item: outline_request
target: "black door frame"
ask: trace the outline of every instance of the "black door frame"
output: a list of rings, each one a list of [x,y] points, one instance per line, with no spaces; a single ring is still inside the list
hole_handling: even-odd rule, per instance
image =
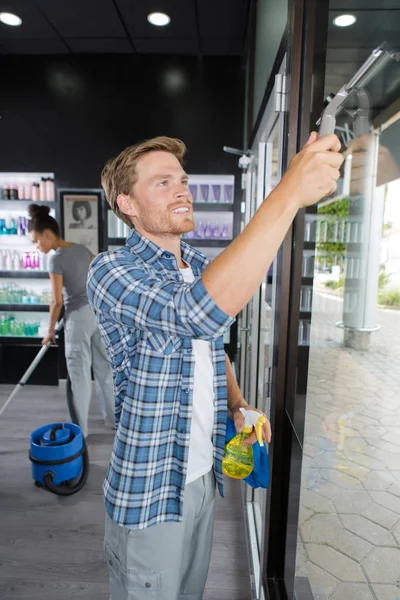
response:
[[[286,236],[277,256],[277,287],[276,322],[274,342],[274,365],[272,381],[272,391],[271,422],[274,434],[270,450],[272,481],[267,500],[265,519],[264,544],[263,585],[266,598],[270,600],[292,600],[294,596],[295,567],[301,476],[302,448],[305,414],[305,395],[299,395],[297,391],[299,303],[300,297],[304,226],[304,209],[298,215]],[[289,0],[289,21],[283,37],[249,146],[254,138],[265,106],[273,89],[275,76],[286,52],[289,60],[290,97],[283,152],[283,168],[306,141],[323,106],[324,79],[328,22],[329,0]],[[297,600],[313,600],[311,590],[305,580]],[[308,365],[308,355],[301,374],[306,381]]]

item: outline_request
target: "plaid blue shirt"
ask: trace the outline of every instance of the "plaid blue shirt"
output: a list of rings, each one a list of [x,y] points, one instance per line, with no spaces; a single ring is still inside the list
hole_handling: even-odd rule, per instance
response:
[[[200,275],[209,262],[202,254],[181,241],[182,258],[192,268],[195,278],[194,282],[185,284],[174,255],[133,231],[123,248],[99,254],[91,265],[88,278],[88,297],[97,319],[114,373],[114,380],[117,430],[110,463],[103,487],[107,512],[114,522],[135,529],[142,529],[162,522],[182,520],[185,484],[191,424],[194,380],[194,355],[192,349],[192,339],[210,340],[214,370],[214,393],[215,415],[213,435],[214,469],[220,493],[224,495],[221,464],[225,439],[227,400],[225,356],[222,336],[234,320],[218,307],[205,289]]]

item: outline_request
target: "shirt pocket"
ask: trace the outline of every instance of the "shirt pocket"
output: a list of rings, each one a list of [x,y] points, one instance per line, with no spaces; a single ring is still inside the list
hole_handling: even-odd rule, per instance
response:
[[[173,354],[171,353],[177,352],[181,349],[183,341],[181,337],[166,335],[159,333],[153,333],[147,332],[145,340],[152,350],[167,356]]]
[[[160,600],[161,594],[161,573],[155,572],[132,569],[128,569],[123,566],[108,544],[106,542],[105,547],[105,554],[109,569],[110,578],[109,581],[111,598],[121,598],[135,600]]]

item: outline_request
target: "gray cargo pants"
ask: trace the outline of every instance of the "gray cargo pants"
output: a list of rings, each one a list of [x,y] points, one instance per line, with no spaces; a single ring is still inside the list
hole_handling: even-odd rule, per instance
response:
[[[105,526],[105,553],[109,568],[110,600],[202,600],[208,572],[212,547],[215,503],[215,478],[212,470],[206,475],[199,478],[186,486],[184,497],[184,516],[182,522],[167,522],[140,530],[133,530],[115,524],[107,515]]]
[[[99,329],[90,306],[87,305],[68,314],[65,324],[65,352],[68,372],[71,383],[74,407],[78,418],[78,423],[85,437],[88,433],[88,417],[92,391],[91,367],[93,371],[97,395],[100,402],[102,414],[106,425],[114,428],[114,395],[112,369],[109,363]]]

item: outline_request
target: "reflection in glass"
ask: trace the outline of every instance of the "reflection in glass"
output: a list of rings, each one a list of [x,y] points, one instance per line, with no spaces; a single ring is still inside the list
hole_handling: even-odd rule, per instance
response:
[[[313,279],[311,320],[300,318],[298,337],[298,370],[308,369],[307,389],[297,389],[297,395],[307,392],[297,563],[297,576],[308,578],[315,597],[332,598],[399,598],[400,540],[398,528],[400,515],[400,311],[392,309],[400,305],[400,201],[399,115],[391,114],[392,103],[400,97],[400,64],[388,79],[385,73],[377,74],[368,89],[369,117],[368,130],[361,135],[356,126],[357,112],[353,106],[346,111],[338,125],[346,158],[342,181],[333,197],[325,199],[319,204],[317,214],[306,214],[302,276]],[[307,311],[309,279],[302,285],[301,310]],[[384,81],[391,81],[390,89],[384,85]]]

